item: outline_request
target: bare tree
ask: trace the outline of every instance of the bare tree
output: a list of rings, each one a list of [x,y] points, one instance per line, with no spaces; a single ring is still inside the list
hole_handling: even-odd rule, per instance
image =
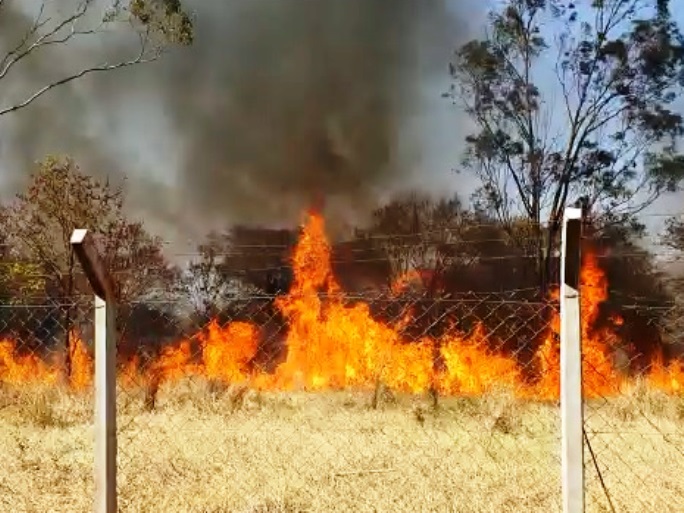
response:
[[[298,235],[296,231],[285,229],[271,229],[260,226],[253,226],[235,225],[226,232],[224,239],[224,253],[220,269],[224,276],[237,279],[245,285],[253,287],[271,295],[283,292],[288,288],[287,283],[290,277],[289,260],[292,249],[296,243]]]
[[[191,18],[181,9],[180,0],[71,0],[64,1],[42,0],[31,2],[20,0],[0,0],[0,100],[0,116],[23,109],[51,90],[92,73],[109,71],[157,60],[170,45],[187,45],[193,42],[193,24]],[[116,55],[112,59],[93,63],[82,63],[75,69],[60,70],[33,89],[23,93],[17,98],[8,99],[7,88],[2,86],[25,67],[29,68],[36,58],[48,58],[56,52],[71,52],[75,49],[101,44],[105,36],[117,37],[112,44],[117,50],[109,53]]]
[[[224,235],[212,232],[207,235],[207,240],[198,246],[199,257],[191,261],[183,273],[180,281],[181,293],[187,298],[191,305],[193,315],[200,324],[208,322],[211,318],[215,317],[224,305],[231,289],[232,277],[222,270],[223,260],[226,251],[224,247],[226,243]]]

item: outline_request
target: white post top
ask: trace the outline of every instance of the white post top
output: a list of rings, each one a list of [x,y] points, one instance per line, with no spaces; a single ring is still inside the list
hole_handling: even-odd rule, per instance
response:
[[[105,300],[113,300],[114,285],[99,253],[94,240],[92,232],[86,229],[75,229],[72,233],[70,241],[76,256],[80,262],[86,276],[95,294]]]
[[[581,208],[573,207],[566,207],[564,211],[564,219],[567,220],[572,220],[581,219],[582,217],[582,210]]]
[[[87,229],[75,229],[72,234],[70,242],[72,245],[75,244],[82,244],[85,239],[86,236],[88,231]]]

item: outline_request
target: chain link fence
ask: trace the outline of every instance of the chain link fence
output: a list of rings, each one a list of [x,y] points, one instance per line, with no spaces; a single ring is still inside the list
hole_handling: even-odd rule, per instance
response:
[[[283,302],[262,296],[234,302],[224,320],[211,322],[196,336],[181,335],[183,341],[162,347],[139,368],[135,382],[144,389],[123,388],[120,395],[122,479],[121,506],[154,508],[158,497],[142,498],[136,493],[143,485],[166,488],[164,511],[354,511],[472,511],[518,507],[521,500],[553,510],[558,504],[558,437],[556,405],[528,407],[524,399],[527,378],[533,379],[532,343],[544,329],[546,306],[507,295],[470,295],[436,302],[418,298],[346,297],[295,297]],[[158,473],[150,478],[143,470],[152,463]],[[151,411],[142,421],[139,409]]]
[[[558,509],[559,445],[556,404],[532,404],[528,399],[536,379],[535,347],[543,338],[556,306],[514,292],[496,295],[468,294],[448,299],[325,296],[288,298],[258,296],[235,300],[214,320],[195,318],[182,301],[139,303],[120,306],[119,376],[118,391],[119,498],[121,511],[483,511],[497,505],[503,512],[524,503],[547,510]],[[92,308],[90,301],[41,307],[8,305],[0,373],[3,384],[2,422],[11,427],[4,441],[14,471],[3,477],[0,497],[16,511],[86,511],[92,506],[91,376]],[[68,310],[73,336],[67,341],[64,318]],[[71,354],[70,371],[66,371],[66,354]]]
[[[618,316],[612,319],[613,327],[583,328],[585,415],[585,463],[587,511],[627,512],[662,511],[684,511],[684,414],[684,372],[681,332],[673,328],[680,325],[683,312],[678,305],[653,305],[646,300],[624,298],[622,308],[633,324],[624,330],[624,319]],[[586,318],[592,314],[585,311]]]
[[[24,512],[53,511],[88,511],[92,509],[93,485],[92,386],[92,321],[94,312],[91,298],[53,298],[31,297],[20,303],[5,297],[0,305],[0,483],[0,510]]]
[[[194,313],[190,300],[136,302],[119,306],[118,385],[119,502],[121,511],[218,512],[393,511],[560,511],[560,457],[558,303],[540,298],[532,289],[495,294],[467,294],[437,299],[416,295],[348,295],[334,294],[237,297],[210,318]],[[0,476],[0,508],[10,511],[89,511],[92,507],[92,383],[93,299],[88,297],[57,301],[44,299],[0,306],[0,449],[6,458]],[[683,499],[684,404],[673,354],[634,356],[618,316],[599,323],[590,284],[583,289],[583,320],[587,512],[680,511]],[[633,304],[631,310],[648,317],[650,305]],[[677,320],[674,308],[660,322]]]

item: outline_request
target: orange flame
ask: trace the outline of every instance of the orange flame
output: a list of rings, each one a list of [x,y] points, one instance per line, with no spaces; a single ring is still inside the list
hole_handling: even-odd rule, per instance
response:
[[[0,340],[0,381],[10,384],[20,384],[34,380],[38,381],[51,383],[56,381],[59,375],[59,372],[45,363],[34,354],[24,355],[19,356],[15,354],[15,342],[8,340]]]
[[[209,324],[206,334],[202,334],[200,338],[203,347],[202,351],[205,373],[208,378],[231,382],[238,382],[246,380],[249,375],[248,364],[256,353],[258,344],[258,331],[255,325],[241,322],[233,322],[223,330],[215,320]]]
[[[583,392],[586,397],[610,396],[616,394],[623,384],[624,378],[615,371],[611,356],[611,347],[615,341],[615,335],[606,329],[595,332],[592,328],[598,318],[600,305],[608,298],[606,279],[593,254],[588,252],[584,257],[580,278],[581,286],[580,306],[583,367]],[[548,400],[557,398],[560,393],[560,318],[557,312],[551,320],[551,328],[537,354],[537,359],[540,369],[540,379],[536,386],[536,396]],[[615,319],[614,324],[620,324],[622,319]],[[559,297],[559,291],[555,290],[554,297]]]
[[[142,377],[155,386],[190,375],[199,375],[229,383],[249,382],[259,388],[289,390],[297,389],[314,390],[373,387],[378,381],[397,391],[416,393],[432,389],[448,395],[479,395],[496,388],[509,388],[520,397],[541,400],[557,400],[560,388],[559,317],[554,315],[534,359],[538,375],[532,380],[514,356],[493,351],[486,329],[480,324],[468,335],[453,330],[438,339],[424,337],[416,341],[407,340],[401,331],[411,320],[410,312],[394,325],[374,319],[369,304],[359,301],[351,304],[344,296],[333,274],[330,260],[331,246],[327,240],[323,218],[317,214],[310,214],[292,257],[294,282],[290,292],[276,299],[275,304],[287,321],[285,360],[270,374],[261,373],[251,365],[259,349],[260,330],[255,324],[234,321],[222,327],[215,320],[194,337],[166,347],[146,371],[141,371],[137,358],[127,362],[121,373],[122,385],[130,386]],[[618,340],[612,327],[594,329],[601,305],[607,298],[607,281],[592,254],[584,258],[581,276],[582,287],[581,306],[584,377],[584,393],[588,398],[618,394],[628,379],[615,369],[611,356]],[[0,341],[0,381],[19,385],[34,380],[54,382],[60,374],[58,366],[46,363],[36,355],[17,356],[13,341]],[[647,379],[652,386],[671,394],[684,391],[684,364],[676,361],[666,366],[661,358],[654,361]],[[71,340],[72,371],[69,382],[76,391],[86,389],[92,382],[92,360],[83,342],[75,335]],[[395,292],[401,289],[406,280],[399,280]],[[618,325],[623,321],[617,317],[612,323]]]
[[[38,382],[50,384],[57,383],[64,374],[62,364],[56,363],[49,364],[35,354],[17,355],[16,344],[9,340],[0,340],[0,382],[13,385],[18,385],[30,382]],[[93,368],[93,360],[84,342],[76,333],[72,332],[69,337],[69,352],[71,356],[71,371],[68,377],[69,384],[74,390],[81,391],[86,389],[92,384]]]
[[[419,271],[413,269],[402,274],[395,279],[392,284],[390,288],[392,295],[398,295],[404,292],[408,289],[414,284],[422,284],[422,277]]]
[[[684,393],[684,362],[680,361],[672,361],[669,365],[665,365],[661,355],[657,355],[652,365],[651,369],[647,377],[647,383],[654,388],[669,393]]]
[[[84,342],[76,334],[72,332],[69,337],[69,349],[71,356],[71,371],[69,377],[70,386],[75,390],[81,391],[85,390],[92,384],[93,370],[93,360]]]

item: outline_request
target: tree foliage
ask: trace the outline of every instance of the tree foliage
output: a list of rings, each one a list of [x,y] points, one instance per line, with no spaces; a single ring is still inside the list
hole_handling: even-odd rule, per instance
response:
[[[170,270],[162,252],[161,240],[147,233],[141,222],[128,220],[124,212],[124,189],[98,180],[82,171],[74,161],[68,158],[49,157],[40,164],[25,192],[18,194],[15,200],[4,207],[3,227],[15,257],[19,262],[28,262],[32,266],[39,265],[45,281],[45,295],[66,299],[76,294],[89,293],[89,285],[81,274],[70,244],[71,233],[77,228],[87,228],[95,235],[108,267],[115,276],[117,299],[124,303],[143,297],[155,283],[169,277]]]
[[[25,108],[51,90],[93,73],[110,71],[156,60],[171,46],[192,44],[194,37],[193,19],[183,9],[179,0],[132,0],[123,2],[119,0],[69,0],[57,3],[46,0],[39,0],[34,11],[27,13],[25,1],[0,0],[0,28],[3,32],[0,38],[0,97],[3,101],[0,105],[0,116]],[[91,46],[95,39],[106,48],[110,59],[97,62],[79,62],[74,69],[60,69],[58,74],[47,77],[32,90],[24,91],[21,96],[8,100],[8,95],[2,92],[11,90],[7,80],[21,73],[22,68],[29,69],[34,58],[51,59],[51,52],[61,52],[66,55],[78,51],[78,47]],[[112,33],[117,36],[125,36],[129,52],[125,54],[120,45],[122,39],[112,39],[110,44],[104,37]]]
[[[117,299],[122,305],[119,309],[120,331],[125,332],[126,315],[131,309],[127,306],[133,301],[149,297],[151,289],[167,287],[174,274],[162,252],[161,240],[147,233],[142,223],[129,220],[124,214],[124,190],[83,173],[72,159],[49,157],[39,165],[26,190],[2,208],[2,229],[10,250],[4,261],[9,272],[4,275],[14,300],[24,303],[52,301],[58,311],[64,312],[59,330],[68,333],[79,321],[74,304],[82,294],[91,297],[91,289],[76,260],[70,242],[71,234],[75,228],[86,228],[94,234],[106,264],[115,278]]]
[[[474,171],[482,183],[475,196],[478,206],[492,213],[508,230],[521,214],[530,220],[536,229],[536,252],[541,275],[549,275],[551,253],[559,233],[564,208],[579,200],[603,225],[626,224],[665,192],[678,190],[684,174],[684,157],[677,153],[675,140],[684,133],[684,122],[672,105],[684,86],[684,40],[670,12],[667,0],[606,0],[587,3],[564,2],[556,0],[508,0],[490,13],[489,31],[484,38],[468,42],[457,51],[450,70],[455,81],[449,96],[462,102],[478,130],[467,138],[466,170]]]
[[[667,220],[664,241],[667,246],[679,251],[684,251],[684,219],[676,217],[674,217]]]
[[[684,251],[684,217],[680,216],[675,216],[668,219],[666,222],[665,232],[661,242],[668,248],[674,251],[680,258]],[[684,272],[682,272],[681,260],[677,259],[673,272],[675,280],[671,280],[671,286],[679,293],[684,290]]]
[[[241,225],[237,225],[230,228],[225,234],[223,247],[224,253],[221,266],[221,270],[224,276],[240,280],[243,284],[267,294],[274,294],[288,290],[291,277],[289,261],[291,253],[297,239],[297,230],[273,229],[258,226],[252,227]]]
[[[399,279],[412,271],[431,271],[423,274],[424,286],[436,293],[442,274],[466,255],[463,243],[465,233],[472,219],[469,213],[464,210],[458,198],[435,200],[426,195],[412,192],[398,195],[389,203],[373,212],[371,225],[367,233],[385,255],[390,264],[392,281]]]
[[[289,256],[296,240],[296,230],[272,229],[256,226],[234,225],[224,232],[211,231],[197,248],[197,256],[191,260],[181,274],[179,294],[189,302],[193,326],[202,326],[211,319],[220,318],[262,316],[274,315],[264,306],[271,303],[269,299],[288,290],[291,277],[289,266]]]
[[[232,277],[222,269],[224,263],[225,241],[223,236],[216,232],[210,232],[207,236],[205,241],[198,246],[198,257],[189,262],[187,269],[182,274],[180,284],[181,292],[190,302],[193,316],[197,317],[196,322],[202,325],[216,316],[225,305],[226,299],[230,296]]]

